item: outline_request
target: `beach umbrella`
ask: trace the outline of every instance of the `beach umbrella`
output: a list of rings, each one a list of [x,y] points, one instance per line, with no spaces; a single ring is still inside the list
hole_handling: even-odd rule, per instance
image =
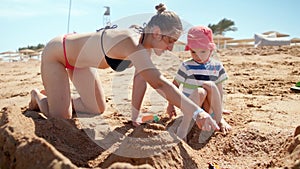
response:
[[[19,54],[18,52],[10,51],[4,51],[6,52],[1,52],[0,55],[1,55],[0,58],[2,60],[10,61],[19,60],[20,58]]]
[[[222,35],[218,34],[219,35],[215,35],[214,34],[213,39],[215,43],[217,40],[218,48],[220,47],[220,42],[224,43],[225,44],[227,40],[231,40],[234,39],[230,37],[226,37]]]
[[[291,42],[294,43],[300,43],[300,38],[295,38],[291,39]]]
[[[290,35],[282,33],[275,31],[269,31],[262,33],[265,35],[269,35],[273,33],[277,34],[276,35],[276,37],[286,37],[290,36]]]
[[[39,48],[41,49],[38,49],[34,52],[41,52],[45,49],[43,48]]]
[[[245,43],[254,42],[255,41],[254,38],[251,38],[247,39],[238,39],[228,40],[227,43]]]
[[[28,55],[33,56],[40,56],[41,53],[39,52],[33,52],[35,53],[31,53]]]
[[[234,38],[228,37],[226,37],[222,35],[218,34],[219,35],[214,35],[213,38],[215,40],[223,41],[227,40],[231,40]]]
[[[229,40],[228,39],[227,44],[229,44],[235,47],[245,47],[250,46],[248,47],[253,46],[254,46],[254,43],[251,43],[255,41],[255,40],[254,38],[250,38],[248,39],[235,39]]]
[[[16,52],[12,51],[4,51],[6,52],[1,52],[0,55],[7,55],[16,54]]]
[[[24,50],[20,50],[19,53],[23,54],[28,55],[35,52],[34,50],[28,49],[22,49]]]

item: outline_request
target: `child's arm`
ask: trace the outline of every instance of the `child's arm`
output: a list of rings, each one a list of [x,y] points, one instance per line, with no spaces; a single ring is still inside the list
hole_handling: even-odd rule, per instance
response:
[[[176,113],[174,105],[172,105],[169,101],[167,108],[167,113],[169,116],[169,118],[173,118],[171,117],[176,116]],[[173,84],[178,88],[179,88],[179,85],[177,81],[175,80],[173,80]]]

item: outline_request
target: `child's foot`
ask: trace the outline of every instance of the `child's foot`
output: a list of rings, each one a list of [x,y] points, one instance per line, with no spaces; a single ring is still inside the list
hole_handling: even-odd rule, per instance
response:
[[[233,111],[229,110],[224,109],[223,112],[223,114],[231,114],[232,112]]]
[[[39,110],[39,108],[36,100],[37,94],[39,91],[36,89],[34,89],[30,92],[31,96],[31,101],[29,103],[29,108],[27,109],[32,110]]]
[[[222,118],[219,124],[220,130],[222,132],[225,134],[226,134],[233,129],[232,128],[223,118]]]

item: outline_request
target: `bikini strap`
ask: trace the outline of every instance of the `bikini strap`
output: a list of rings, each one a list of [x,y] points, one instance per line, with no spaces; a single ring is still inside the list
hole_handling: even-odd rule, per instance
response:
[[[107,58],[103,45],[103,36],[105,32],[105,30],[110,29],[114,29],[118,27],[117,25],[113,25],[111,26],[107,26],[103,28],[98,29],[97,32],[101,31],[102,29],[103,31],[101,34],[101,45],[102,51],[105,57]]]
[[[110,25],[106,26],[103,28],[97,29],[96,32],[98,32],[102,30],[110,29],[114,29],[118,27],[117,25],[108,26]]]

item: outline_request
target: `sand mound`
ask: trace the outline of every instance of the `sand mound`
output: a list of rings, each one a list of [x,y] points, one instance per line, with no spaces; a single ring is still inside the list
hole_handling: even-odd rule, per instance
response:
[[[0,143],[1,147],[0,164],[0,168],[37,168],[38,166],[44,168],[76,168],[76,166],[72,164],[70,160],[64,156],[45,140],[35,135],[35,126],[33,120],[24,116],[20,116],[21,110],[16,107],[4,108],[1,113],[0,130]]]
[[[211,161],[222,160],[217,158],[213,158],[210,154],[216,154],[216,156],[223,154],[227,156],[225,160],[233,164],[235,159],[241,157],[245,159],[258,158],[265,159],[267,155],[273,159],[265,162],[258,162],[252,167],[257,168],[264,167],[287,166],[296,168],[300,166],[299,158],[300,156],[300,136],[299,131],[300,125],[295,132],[295,136],[291,136],[286,140],[281,133],[272,133],[266,134],[254,129],[247,129],[237,132],[233,132],[225,137],[220,133],[215,133],[209,136],[207,140],[200,145],[199,138],[204,131],[199,130],[195,124],[188,135],[188,144],[178,139],[174,133],[167,129],[168,124],[148,124],[140,126],[134,129],[129,123],[124,123],[124,126],[115,129],[102,140],[95,136],[98,131],[91,124],[89,129],[83,129],[84,124],[77,118],[70,120],[65,120],[52,118],[45,120],[35,112],[30,111],[26,111],[20,117],[21,111],[18,107],[9,107],[2,110],[1,114],[0,143],[2,152],[0,159],[1,168],[46,168],[75,168],[80,167],[93,168],[97,167],[102,168],[190,168],[200,168],[207,165],[207,162]],[[274,144],[282,145],[279,149]],[[245,160],[245,167],[249,161]],[[98,116],[89,118],[100,118]]]
[[[97,131],[93,128],[79,129],[81,125],[77,117],[72,120],[67,120],[51,118],[46,120],[37,115],[37,112],[28,111],[24,112],[25,116],[21,115],[21,110],[16,107],[10,107],[2,110],[1,117],[1,121],[0,140],[2,152],[1,157],[1,166],[4,168],[16,167],[14,168],[34,168],[37,166],[44,168],[52,168],[55,166],[60,168],[95,167],[106,168],[110,166],[113,168],[127,167],[131,165],[142,168],[150,168],[150,166],[157,168],[199,168],[199,159],[193,149],[188,146],[185,142],[179,140],[175,134],[170,132],[161,124],[148,124],[140,126],[135,129],[129,124],[125,124],[121,127],[113,130],[123,136],[116,139],[116,135],[113,136],[107,135],[106,140],[93,140]],[[117,161],[124,164],[113,164]],[[85,132],[90,130],[95,130],[92,132]],[[109,143],[109,146],[103,142]]]
[[[199,130],[196,126],[192,126],[186,142],[179,140],[173,133],[180,118],[171,120],[164,118],[165,114],[166,102],[157,95],[150,92],[146,94],[142,111],[153,112],[161,116],[161,120],[156,124],[147,124],[136,128],[131,125],[130,120],[131,103],[129,98],[133,74],[133,70],[117,73],[108,70],[98,70],[106,93],[107,110],[102,116],[94,116],[83,114],[75,114],[71,120],[66,120],[51,118],[45,120],[36,112],[27,110],[30,97],[29,93],[32,88],[43,89],[40,74],[40,61],[35,61],[4,63],[0,62],[0,108],[6,107],[0,112],[0,168],[110,168],[207,168],[207,162],[217,162],[223,169],[258,168],[300,168],[299,123],[300,119],[299,108],[300,95],[290,90],[290,87],[300,80],[300,46],[290,46],[288,47],[270,47],[223,49],[218,52],[226,70],[229,75],[229,79],[224,86],[225,96],[225,108],[233,111],[233,114],[223,116],[229,124],[233,126],[233,131],[226,135],[217,132],[213,134]],[[178,52],[177,59],[171,56],[165,57],[161,56],[156,63],[168,79],[172,80],[178,66],[178,61],[188,59],[188,52]],[[76,95],[76,91],[72,89],[72,93]]]

